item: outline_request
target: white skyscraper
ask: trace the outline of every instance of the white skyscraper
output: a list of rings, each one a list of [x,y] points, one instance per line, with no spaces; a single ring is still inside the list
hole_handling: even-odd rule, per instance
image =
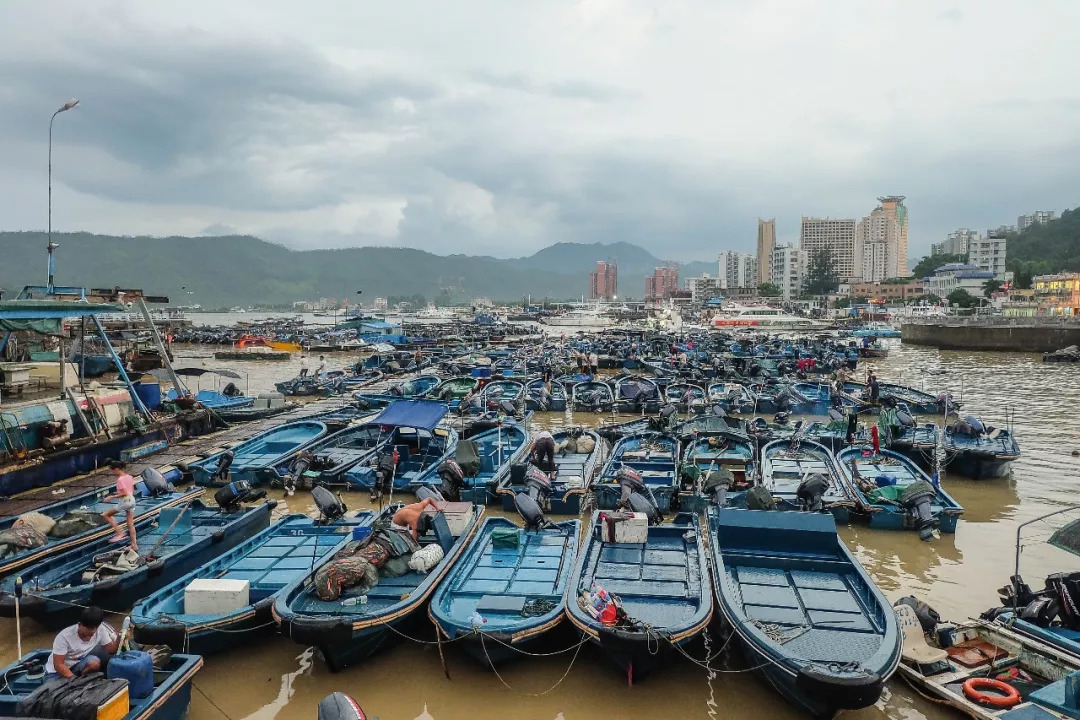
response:
[[[861,254],[857,253],[857,222],[853,219],[814,218],[803,216],[800,233],[800,248],[809,258],[823,250],[828,251],[833,266],[841,281],[846,282],[859,277],[861,270]],[[856,268],[856,254],[860,256],[860,267]]]
[[[723,251],[718,254],[718,275],[722,288],[754,288],[758,286],[757,259],[754,254],[729,251]]]
[[[773,251],[770,282],[777,286],[781,291],[783,299],[787,301],[798,298],[801,293],[802,279],[807,262],[808,253],[801,250],[790,244],[776,246]]]

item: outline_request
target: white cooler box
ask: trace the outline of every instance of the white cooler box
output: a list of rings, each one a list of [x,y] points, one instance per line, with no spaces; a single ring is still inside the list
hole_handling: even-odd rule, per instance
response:
[[[248,580],[221,579],[195,579],[185,589],[184,601],[185,605],[184,610],[185,614],[214,614],[239,610],[250,604],[250,584]]]
[[[643,544],[647,542],[648,536],[648,519],[645,513],[633,512],[601,513],[601,540],[606,543],[624,543]]]

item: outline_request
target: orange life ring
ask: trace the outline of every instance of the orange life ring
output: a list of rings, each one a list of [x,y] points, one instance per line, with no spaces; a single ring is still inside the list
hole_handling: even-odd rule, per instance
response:
[[[983,677],[977,677],[966,680],[962,686],[964,694],[970,699],[1001,708],[1010,708],[1021,702],[1021,696],[1018,690],[1010,684],[995,679]],[[980,691],[983,689],[992,689],[998,693],[990,694]]]

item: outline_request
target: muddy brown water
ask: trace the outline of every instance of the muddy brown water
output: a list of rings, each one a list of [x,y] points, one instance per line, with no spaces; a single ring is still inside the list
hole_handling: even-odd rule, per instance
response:
[[[196,678],[190,713],[192,720],[284,720],[314,717],[317,700],[336,690],[348,691],[371,715],[387,720],[579,720],[601,718],[708,718],[712,697],[716,718],[804,718],[752,674],[737,672],[745,666],[736,654],[724,660],[710,686],[705,671],[682,658],[631,688],[590,644],[574,658],[572,652],[544,657],[524,657],[494,674],[451,646],[444,648],[450,679],[445,676],[437,648],[405,641],[364,664],[337,674],[330,673],[310,650],[277,636],[241,644],[226,653],[208,658]],[[1015,410],[1015,429],[1023,454],[1008,478],[974,481],[947,475],[944,485],[966,509],[957,531],[924,544],[914,533],[875,531],[856,525],[840,529],[841,535],[891,601],[909,593],[925,599],[949,620],[970,617],[997,603],[996,591],[1012,573],[1017,524],[1080,500],[1080,459],[1070,455],[1079,446],[1080,366],[1042,364],[1038,355],[948,352],[895,344],[889,358],[872,361],[880,379],[938,391],[950,390],[967,410],[998,426],[1005,422],[1005,406]],[[898,679],[893,679],[875,707],[843,715],[853,720],[961,717],[953,711],[925,701]],[[274,382],[297,374],[299,360],[274,363],[213,361],[211,347],[183,348],[186,363],[239,370],[251,393],[271,389]],[[1053,527],[1039,524],[1026,531],[1021,571],[1039,585],[1047,572],[1080,568],[1079,560],[1042,543]],[[540,426],[599,422],[599,416],[559,413],[534,418]],[[0,624],[0,661],[15,659],[15,625],[8,619]],[[53,637],[29,622],[23,624],[23,649],[49,646]],[[568,631],[551,639],[551,651],[571,647],[575,640]],[[435,638],[425,619],[412,632],[425,642]],[[312,509],[300,496],[288,500],[292,512]],[[328,356],[332,369],[355,359],[335,353]],[[358,494],[346,497],[355,508],[367,504]]]

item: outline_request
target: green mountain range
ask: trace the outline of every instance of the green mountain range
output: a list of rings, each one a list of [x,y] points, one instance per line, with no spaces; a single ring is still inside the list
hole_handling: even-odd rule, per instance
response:
[[[640,298],[644,293],[644,277],[663,262],[640,247],[626,243],[600,244],[557,243],[525,258],[504,259],[482,256],[452,255],[442,256],[410,248],[369,247],[326,250],[294,250],[249,236],[193,237],[125,237],[75,233],[53,234],[56,250],[56,283],[96,287],[138,287],[150,294],[169,296],[174,304],[198,303],[208,308],[241,305],[279,305],[324,297],[355,299],[357,290],[363,290],[363,298],[419,296],[443,303],[462,303],[479,296],[508,301],[531,295],[533,299],[575,299],[588,292],[588,274],[600,259],[619,264],[619,297]],[[47,275],[46,234],[39,232],[1,232],[0,237],[0,285],[9,299],[26,284],[44,284]],[[680,278],[716,272],[715,263],[695,262],[680,266]]]

